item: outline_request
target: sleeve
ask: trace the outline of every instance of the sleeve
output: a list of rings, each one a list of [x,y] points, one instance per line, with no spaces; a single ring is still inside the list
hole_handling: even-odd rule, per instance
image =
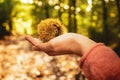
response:
[[[107,48],[104,44],[100,43],[98,43],[92,48],[90,48],[92,49],[88,51],[90,52],[88,52],[81,58],[80,63],[80,67],[83,71],[88,80],[120,80],[120,59],[114,51],[108,47]]]

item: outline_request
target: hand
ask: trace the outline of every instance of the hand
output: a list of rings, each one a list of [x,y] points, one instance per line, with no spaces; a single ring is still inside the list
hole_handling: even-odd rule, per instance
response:
[[[51,56],[57,55],[70,54],[74,54],[82,56],[83,55],[93,47],[93,46],[97,43],[88,38],[79,34],[71,33],[66,33],[68,34],[64,34],[52,39],[52,40],[49,41],[45,43],[41,42],[41,41],[30,36],[26,36],[26,40],[30,42],[33,46],[33,48],[34,50],[43,51],[47,53],[49,55],[53,55]]]

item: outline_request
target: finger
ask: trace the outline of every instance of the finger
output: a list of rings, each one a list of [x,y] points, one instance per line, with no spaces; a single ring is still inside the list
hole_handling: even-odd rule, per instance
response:
[[[66,53],[63,53],[51,51],[50,52],[46,52],[48,55],[53,56],[64,55],[66,55]]]
[[[32,37],[28,35],[25,37],[26,40],[30,42],[33,46],[37,46],[35,45],[37,44],[35,39]]]
[[[40,50],[47,52],[49,51],[53,51],[53,48],[50,42],[42,43],[41,41],[40,43],[36,45],[39,49]]]
[[[32,50],[39,51],[41,50],[36,46],[34,46],[33,45]]]
[[[52,47],[50,42],[42,43],[44,42],[38,41],[38,38],[37,40],[32,37],[28,35],[27,37],[26,35],[25,39],[28,41],[34,46],[38,47],[39,48],[35,48],[35,49],[43,51],[53,51],[53,47]]]

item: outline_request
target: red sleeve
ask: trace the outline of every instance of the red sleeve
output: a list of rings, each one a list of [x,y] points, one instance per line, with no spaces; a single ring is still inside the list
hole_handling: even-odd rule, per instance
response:
[[[120,80],[120,59],[113,50],[107,47],[103,44],[101,43],[99,43],[93,47],[90,51],[81,58],[80,63],[80,67],[83,71],[85,75],[88,79],[89,80]]]

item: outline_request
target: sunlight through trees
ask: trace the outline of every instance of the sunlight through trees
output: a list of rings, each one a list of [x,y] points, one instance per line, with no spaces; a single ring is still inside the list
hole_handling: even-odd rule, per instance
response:
[[[0,0],[0,31],[0,35],[13,34],[13,35],[30,34],[36,34],[37,29],[36,26],[41,20],[48,18],[56,18],[60,19],[63,24],[65,25],[69,32],[73,32],[82,34],[88,36],[94,40],[99,42],[99,41],[103,42],[107,45],[113,47],[111,48],[116,48],[119,46],[120,42],[120,4],[119,0],[95,0],[10,0],[12,1],[6,0]],[[112,37],[113,39],[110,38]],[[108,41],[109,39],[109,43]]]

